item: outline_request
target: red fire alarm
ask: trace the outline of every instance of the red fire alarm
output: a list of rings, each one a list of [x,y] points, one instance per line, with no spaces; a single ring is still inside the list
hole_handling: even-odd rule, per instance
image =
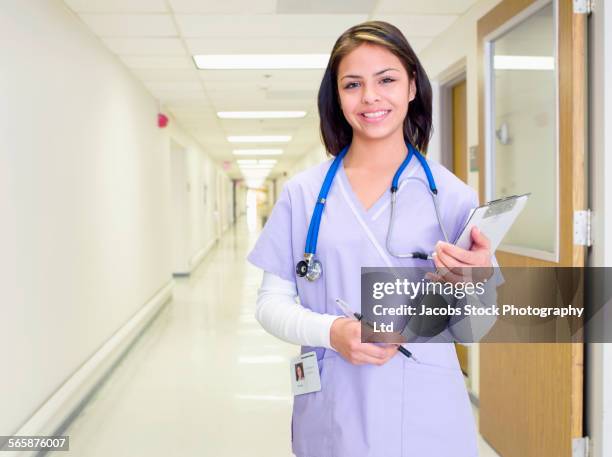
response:
[[[165,128],[168,124],[169,119],[168,118],[165,114],[161,113],[158,113],[158,127],[161,128]]]

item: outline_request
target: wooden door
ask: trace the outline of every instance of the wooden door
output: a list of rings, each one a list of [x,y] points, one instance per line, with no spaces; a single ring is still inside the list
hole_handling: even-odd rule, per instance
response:
[[[481,436],[503,457],[571,457],[572,438],[583,437],[583,344],[516,344],[489,343],[480,345],[479,425]],[[558,165],[557,260],[553,261],[497,250],[497,259],[502,266],[585,266],[585,248],[573,244],[573,211],[586,209],[585,155],[586,133],[585,119],[586,105],[585,71],[586,39],[586,16],[572,13],[572,0],[556,0],[557,74],[558,94],[557,117]],[[530,0],[504,0],[478,22],[479,88],[479,184],[481,201],[486,199],[485,189],[489,178],[486,145],[485,53],[487,40],[516,16],[540,7],[541,2]]]

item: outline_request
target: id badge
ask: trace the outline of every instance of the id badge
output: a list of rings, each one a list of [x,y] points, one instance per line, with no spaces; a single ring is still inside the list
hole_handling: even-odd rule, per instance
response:
[[[294,358],[291,361],[290,368],[293,394],[297,395],[320,391],[321,389],[320,377],[317,358],[315,352],[311,351]]]

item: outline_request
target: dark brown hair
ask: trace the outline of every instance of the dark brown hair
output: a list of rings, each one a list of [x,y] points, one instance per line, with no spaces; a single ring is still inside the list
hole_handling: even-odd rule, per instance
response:
[[[416,89],[415,99],[410,102],[408,112],[403,125],[404,139],[425,155],[431,134],[432,118],[432,94],[430,82],[419,60],[405,37],[399,29],[389,23],[380,21],[368,21],[352,27],[343,33],[337,40],[334,46],[322,80],[318,95],[318,106],[320,121],[320,133],[327,152],[333,156],[337,155],[342,148],[352,141],[352,128],[345,118],[340,108],[337,80],[337,70],[342,58],[364,43],[383,46],[399,58],[405,68],[410,79],[415,79]]]

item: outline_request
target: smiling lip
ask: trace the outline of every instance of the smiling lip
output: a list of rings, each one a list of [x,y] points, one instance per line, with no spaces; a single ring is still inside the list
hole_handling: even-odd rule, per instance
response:
[[[379,122],[387,117],[391,110],[375,110],[377,111],[372,111],[360,113],[360,115],[365,122],[374,123]]]

